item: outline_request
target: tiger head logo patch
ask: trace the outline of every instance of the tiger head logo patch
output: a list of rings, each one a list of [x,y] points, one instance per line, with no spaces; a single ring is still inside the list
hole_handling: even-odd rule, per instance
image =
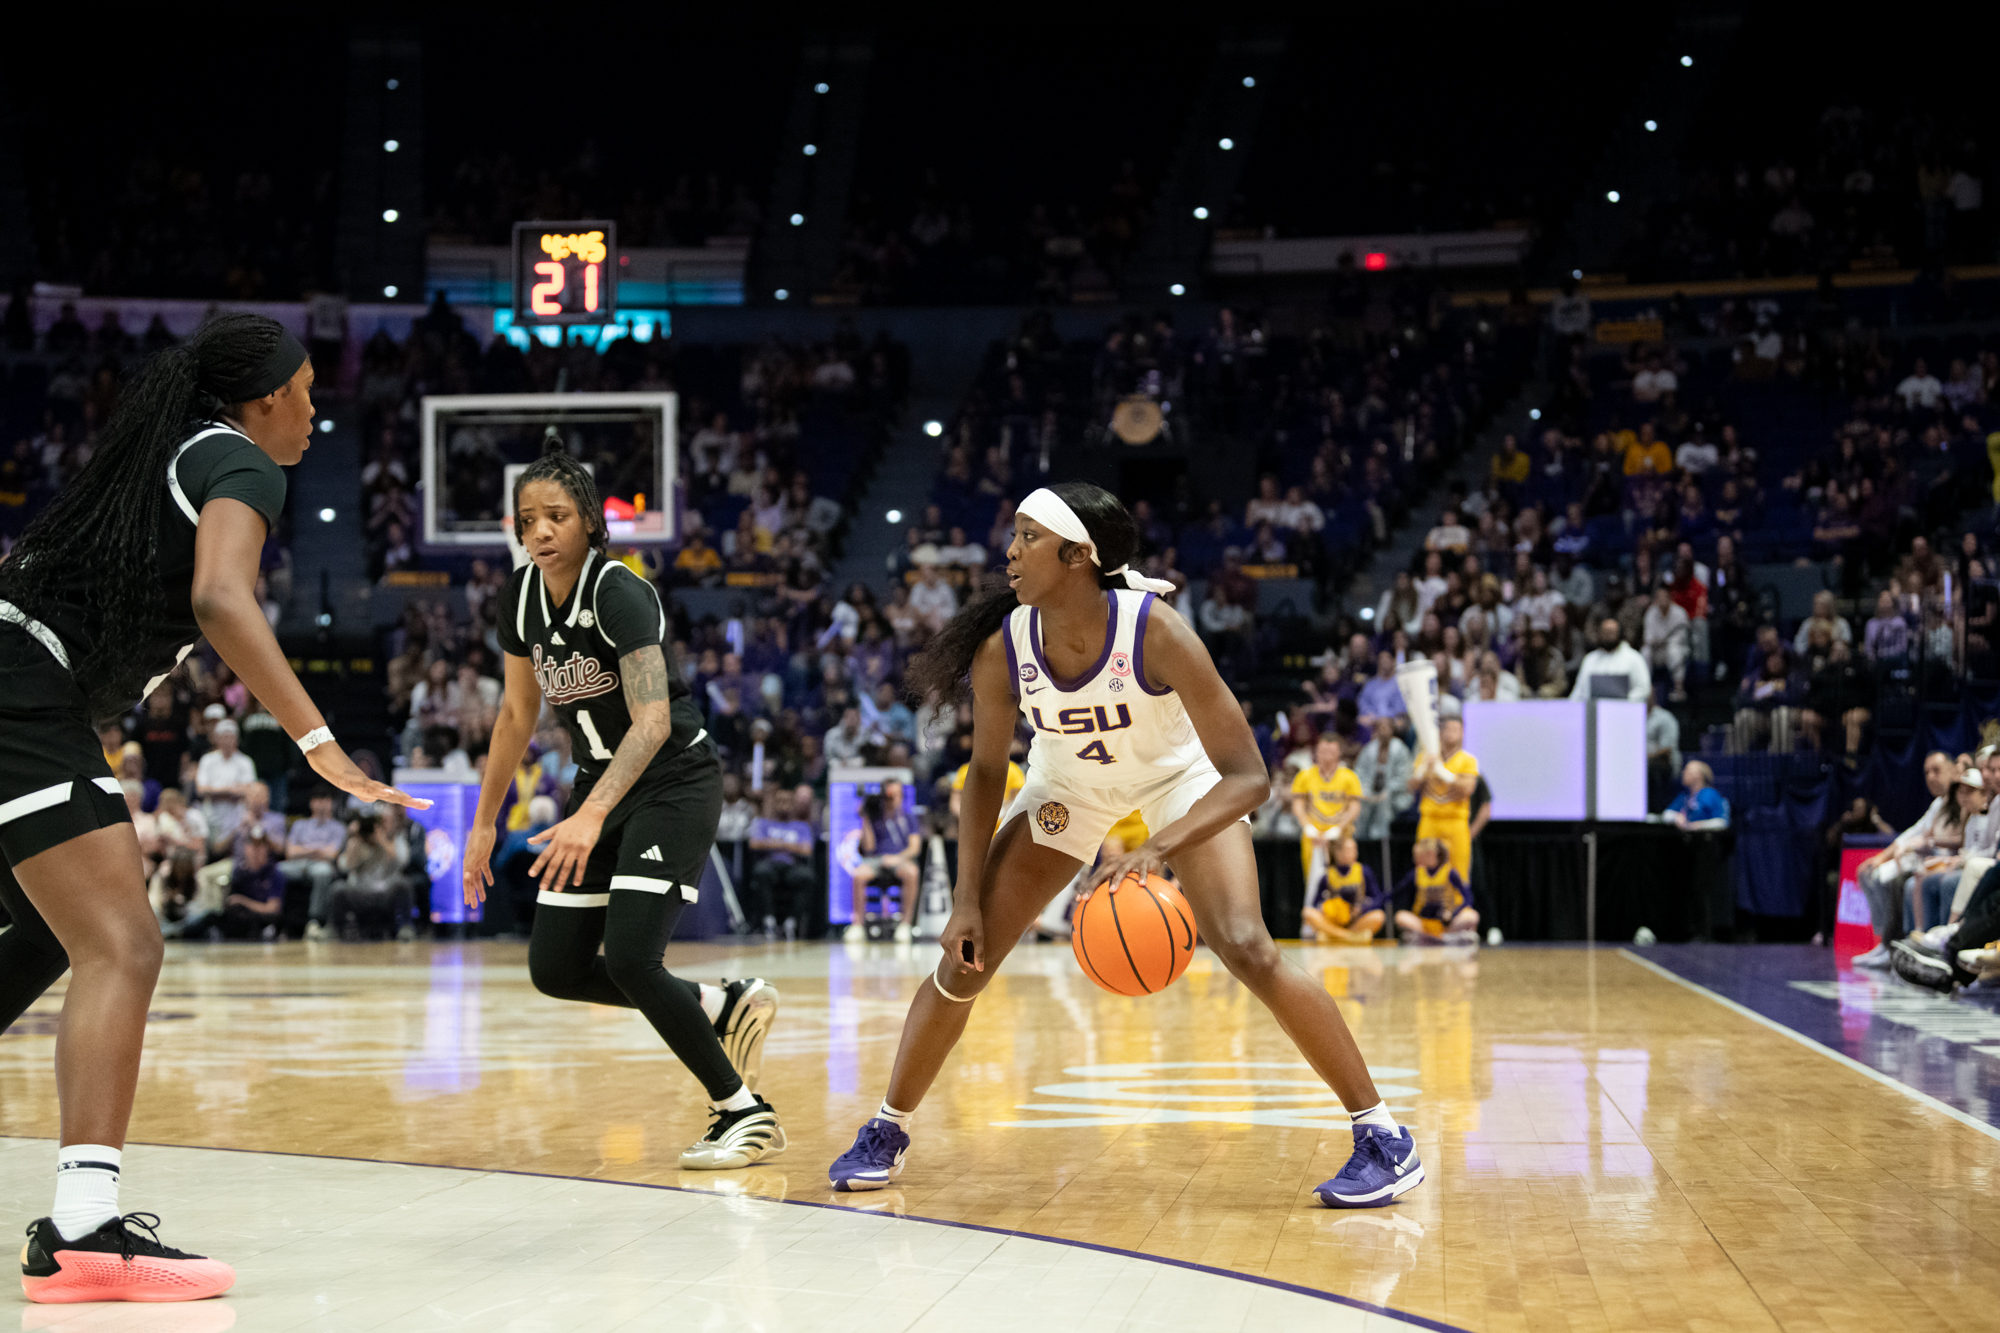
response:
[[[1063,803],[1055,801],[1046,801],[1036,811],[1037,822],[1044,833],[1051,835],[1061,834],[1067,828],[1069,821],[1069,811]]]

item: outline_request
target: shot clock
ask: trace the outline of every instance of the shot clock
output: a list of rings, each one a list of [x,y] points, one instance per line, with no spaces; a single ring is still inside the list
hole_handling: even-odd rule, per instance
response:
[[[517,325],[609,323],[615,314],[618,255],[613,221],[577,221],[573,222],[517,222],[514,227],[513,316]]]

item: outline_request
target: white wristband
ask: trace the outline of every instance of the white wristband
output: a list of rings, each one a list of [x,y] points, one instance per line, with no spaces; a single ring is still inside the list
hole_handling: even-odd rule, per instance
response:
[[[333,734],[327,726],[323,725],[298,738],[296,742],[303,753],[309,753],[318,746],[334,741]]]

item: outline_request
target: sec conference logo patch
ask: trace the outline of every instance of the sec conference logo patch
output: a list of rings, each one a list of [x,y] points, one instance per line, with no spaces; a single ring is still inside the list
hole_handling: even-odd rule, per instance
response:
[[[1043,832],[1050,835],[1060,834],[1067,828],[1069,821],[1069,812],[1065,804],[1055,801],[1046,801],[1036,811],[1036,819]]]

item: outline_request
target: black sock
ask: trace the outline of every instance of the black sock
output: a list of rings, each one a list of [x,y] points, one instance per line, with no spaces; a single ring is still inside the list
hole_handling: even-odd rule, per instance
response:
[[[540,905],[535,914],[529,953],[531,975],[539,991],[556,998],[639,1009],[714,1101],[726,1101],[743,1086],[700,1004],[700,987],[665,971],[662,957],[684,902],[677,893],[657,894],[635,890],[612,891],[609,908],[581,908]]]
[[[67,955],[17,882],[9,865],[0,857],[0,901],[13,923],[0,932],[0,1033],[4,1031],[68,969]]]

